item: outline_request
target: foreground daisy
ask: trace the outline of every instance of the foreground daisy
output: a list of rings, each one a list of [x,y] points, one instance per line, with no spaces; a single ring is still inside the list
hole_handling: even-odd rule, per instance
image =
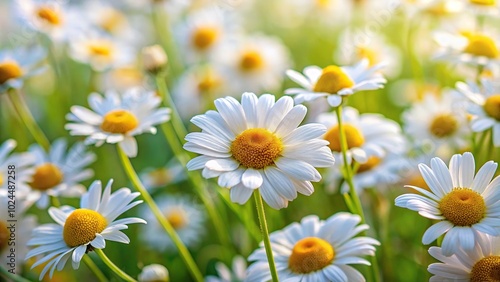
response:
[[[500,148],[500,85],[494,83],[490,80],[482,80],[482,84],[481,87],[473,83],[466,84],[462,82],[458,82],[456,86],[459,92],[466,96],[472,103],[467,110],[472,115],[471,122],[471,129],[475,132],[483,132],[492,128],[493,145]]]
[[[412,194],[405,194],[396,198],[395,205],[419,212],[422,216],[440,221],[428,228],[422,239],[423,244],[429,244],[445,233],[442,245],[442,251],[445,256],[449,256],[455,252],[460,245],[466,251],[471,251],[474,247],[475,240],[480,232],[496,236],[500,235],[500,223],[497,219],[500,215],[500,176],[491,181],[495,173],[498,164],[492,161],[485,163],[475,177],[475,164],[473,155],[470,153],[458,154],[452,157],[448,168],[440,158],[433,158],[430,163],[431,168],[424,164],[419,164],[419,169],[430,191],[414,186],[408,185],[404,186],[413,189],[424,195]]]
[[[99,147],[104,143],[118,143],[121,149],[130,157],[135,157],[137,154],[137,144],[134,136],[147,132],[154,134],[156,133],[155,125],[168,121],[170,117],[170,109],[166,108],[158,108],[162,100],[153,92],[145,91],[138,88],[127,90],[121,95],[113,91],[107,91],[104,97],[96,93],[89,94],[88,102],[93,111],[80,106],[71,106],[71,112],[66,117],[71,123],[66,124],[65,129],[69,130],[71,135],[88,136],[85,140],[86,144],[94,144]]]
[[[51,278],[56,268],[60,271],[65,265],[67,261],[71,256],[73,269],[78,269],[81,259],[86,253],[95,249],[103,249],[106,245],[106,240],[114,241],[128,244],[131,240],[119,230],[128,229],[127,224],[147,222],[141,218],[127,218],[116,220],[117,217],[143,201],[132,202],[140,193],[133,193],[127,188],[122,188],[111,194],[111,187],[113,180],[111,179],[106,186],[103,194],[100,181],[94,181],[91,185],[88,192],[82,196],[79,210],[69,206],[64,206],[60,208],[50,207],[49,214],[57,224],[45,224],[34,229],[32,234],[32,238],[26,245],[31,246],[39,246],[28,252],[26,259],[37,256],[42,256],[31,268],[47,263],[40,275],[40,281],[50,269]]]
[[[340,67],[333,65],[328,66],[322,69],[317,66],[309,66],[304,69],[303,74],[293,70],[288,70],[286,73],[290,79],[299,84],[303,88],[288,88],[284,94],[295,95],[294,99],[296,103],[300,103],[312,101],[318,98],[325,97],[331,107],[338,107],[342,102],[342,98],[353,94],[358,91],[379,89],[383,87],[386,81],[378,71],[385,65],[379,64],[370,67],[368,59],[364,59],[354,66],[348,66]]]
[[[49,205],[49,196],[57,197],[61,196],[66,197],[75,197],[80,196],[85,192],[85,188],[79,183],[92,177],[94,174],[93,170],[85,167],[95,161],[96,157],[93,153],[87,151],[86,146],[81,143],[75,143],[66,153],[67,147],[67,142],[63,138],[54,141],[48,153],[41,147],[37,144],[32,145],[28,150],[35,156],[34,171],[29,182],[30,190],[26,197],[26,201],[31,203],[36,202],[37,207],[44,209]]]
[[[289,97],[282,97],[276,103],[273,95],[266,94],[259,97],[252,93],[243,93],[241,105],[235,98],[228,97],[215,100],[215,105],[218,111],[209,111],[203,115],[195,116],[191,121],[203,130],[202,132],[190,133],[185,138],[188,142],[184,145],[185,149],[202,155],[191,160],[187,165],[188,170],[203,169],[202,173],[205,178],[218,177],[218,185],[230,188],[231,200],[241,204],[246,203],[253,191],[259,188],[262,197],[272,208],[279,209],[286,207],[288,203],[297,197],[297,192],[310,196],[314,190],[311,181],[321,181],[321,176],[315,167],[330,167],[335,162],[326,140],[320,138],[326,131],[325,126],[318,124],[309,124],[299,127],[306,114],[307,109],[301,105],[293,106],[293,100]]]
[[[22,48],[18,48],[14,50],[0,50],[0,94],[1,94],[12,88],[19,89],[23,86],[24,80],[30,77],[39,74],[46,69],[37,65],[45,58],[45,52],[41,47],[28,49]]]
[[[375,246],[380,244],[377,240],[367,237],[353,237],[369,228],[367,224],[358,225],[361,220],[359,216],[346,213],[338,213],[323,221],[314,215],[303,218],[300,223],[293,223],[282,230],[271,233],[271,243],[280,281],[366,281],[361,273],[348,264],[358,264],[371,265],[368,261],[360,256],[375,255]],[[263,246],[252,253],[248,259],[255,262],[248,267],[246,281],[269,281],[271,276],[266,255]]]
[[[441,247],[430,247],[429,254],[441,262],[429,265],[428,271],[434,275],[430,278],[429,282],[446,281],[469,281],[473,282],[488,281],[499,281],[498,271],[500,264],[500,238],[491,236],[484,234],[479,234],[473,251],[467,251],[459,247],[455,254],[449,257],[443,255]]]

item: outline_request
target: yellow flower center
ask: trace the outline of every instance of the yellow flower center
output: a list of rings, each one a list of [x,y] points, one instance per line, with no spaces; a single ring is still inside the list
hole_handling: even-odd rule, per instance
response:
[[[358,168],[357,173],[362,173],[366,171],[368,171],[379,165],[381,161],[381,159],[377,157],[371,156],[373,157],[369,157],[366,163],[362,164],[360,164]]]
[[[44,191],[54,187],[60,183],[63,179],[63,174],[59,168],[55,165],[51,163],[44,163],[44,164],[37,166],[34,174],[32,177],[32,181],[29,185],[34,189]]]
[[[407,181],[408,185],[414,186],[425,189],[426,190],[430,190],[429,186],[428,185],[425,181],[421,174],[417,173],[413,174],[415,175],[410,176],[408,180]]]
[[[252,50],[243,53],[240,60],[240,66],[241,70],[248,72],[257,70],[263,67],[264,65],[264,60],[259,52]]]
[[[126,19],[124,15],[118,11],[114,9],[108,9],[103,16],[99,24],[101,28],[110,33],[112,33],[116,31],[121,26],[126,22]]]
[[[113,54],[113,46],[108,42],[101,41],[97,41],[95,42],[89,43],[87,47],[90,54],[96,56],[108,57]]]
[[[366,59],[369,61],[369,65],[372,66],[379,62],[378,55],[373,49],[366,47],[358,47],[357,50],[357,57],[360,59]]]
[[[442,138],[450,136],[454,134],[458,128],[458,122],[456,118],[452,115],[450,114],[440,114],[442,115],[437,115],[431,123],[429,127],[429,131],[435,136],[439,138]]]
[[[343,130],[346,137],[348,150],[349,149],[362,146],[364,143],[364,137],[360,131],[354,126],[350,124],[345,123],[343,126]],[[341,148],[340,133],[338,125],[333,127],[325,134],[324,139],[330,142],[329,146],[332,151],[341,152]]]
[[[6,222],[2,221],[0,221],[0,254],[8,245],[8,240],[10,236],[10,232],[7,228]]]
[[[0,185],[1,187],[4,183],[4,179],[2,175],[0,173]]]
[[[333,94],[335,94],[342,89],[351,87],[355,84],[352,80],[340,67],[331,65],[324,68],[320,77],[317,81],[313,89],[316,92],[323,92]]]
[[[101,130],[112,133],[117,133],[124,134],[136,128],[139,123],[135,115],[130,112],[126,110],[115,110],[107,113],[104,117],[104,119],[101,125]]]
[[[22,70],[18,64],[14,61],[8,61],[0,62],[0,85],[3,84],[9,80],[12,79],[19,77],[23,74]]]
[[[496,94],[491,96],[487,98],[483,108],[488,115],[494,118],[499,121],[500,121],[500,94]]]
[[[41,6],[36,12],[37,16],[44,21],[53,25],[58,25],[61,23],[61,19],[57,12],[49,7],[45,6]]]
[[[474,264],[470,273],[470,282],[500,282],[500,256],[489,256],[480,260]]]
[[[205,50],[212,46],[216,41],[218,38],[219,34],[219,30],[213,27],[198,27],[194,32],[192,36],[192,43],[196,49],[201,50]]]
[[[74,247],[86,244],[92,241],[96,237],[96,233],[100,233],[106,228],[108,223],[104,217],[96,211],[87,209],[77,209],[71,213],[66,220],[63,230],[63,237],[66,244],[70,247]]]
[[[260,169],[273,164],[275,159],[279,156],[283,149],[283,145],[280,139],[275,135],[266,129],[260,128],[252,128],[244,131],[235,138],[231,145],[231,152],[234,158],[244,166],[256,169]]]
[[[320,238],[314,237],[307,237],[298,241],[293,248],[292,253],[289,258],[288,264],[291,272],[305,274],[319,270],[331,264],[334,258],[335,254],[333,247],[326,241]]]
[[[172,178],[171,174],[169,173],[168,169],[162,168],[160,168],[149,172],[148,176],[152,179],[152,181],[155,186],[163,186],[168,184]]]
[[[173,210],[169,212],[166,216],[167,221],[171,224],[173,228],[177,230],[182,228],[186,226],[188,221],[187,215],[184,211],[179,209],[180,210]]]
[[[319,8],[326,8],[330,5],[332,1],[330,0],[316,0],[316,3]]]
[[[202,93],[209,93],[216,89],[216,88],[220,86],[221,82],[216,76],[210,73],[208,73],[202,76],[197,85],[199,91]]]
[[[470,226],[479,222],[483,219],[486,211],[486,206],[483,197],[478,193],[468,188],[454,188],[453,190],[442,198],[439,204],[439,208],[445,218],[456,226]]]
[[[492,6],[496,5],[496,0],[469,0],[470,3],[478,5],[488,6]]]
[[[464,50],[464,52],[477,56],[482,56],[490,58],[497,58],[499,54],[499,51],[493,39],[487,36],[483,35],[469,35],[468,37],[469,41],[468,44]]]

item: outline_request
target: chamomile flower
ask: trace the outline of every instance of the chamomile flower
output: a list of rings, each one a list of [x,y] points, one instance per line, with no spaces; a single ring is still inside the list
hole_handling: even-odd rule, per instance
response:
[[[141,181],[148,190],[152,190],[158,188],[165,187],[168,185],[177,183],[185,179],[186,175],[184,172],[184,167],[173,157],[165,166],[157,168],[148,168],[141,172],[139,176]]]
[[[243,282],[246,277],[246,270],[247,266],[246,262],[244,258],[240,256],[235,256],[232,262],[232,269],[230,269],[225,265],[221,262],[218,262],[215,267],[218,275],[218,277],[214,276],[207,276],[205,279],[206,282]]]
[[[74,37],[70,43],[70,57],[79,62],[90,65],[95,71],[102,71],[126,65],[132,62],[134,54],[126,44],[123,44],[114,38],[102,32],[90,29],[89,29]]]
[[[430,167],[424,164],[419,164],[419,169],[425,181],[429,187],[430,191],[415,186],[407,185],[405,187],[411,188],[424,195],[412,194],[405,194],[396,198],[395,202],[396,206],[407,208],[416,211],[421,215],[439,221],[427,229],[422,239],[423,244],[429,244],[445,233],[442,245],[442,251],[445,256],[449,256],[457,251],[459,245],[466,251],[472,251],[477,237],[480,232],[496,236],[500,235],[500,224],[496,219],[500,214],[500,176],[491,181],[495,173],[498,164],[492,161],[485,163],[475,176],[475,164],[473,155],[469,152],[462,155],[456,154],[450,159],[449,169],[440,158],[432,158]]]
[[[335,162],[326,140],[320,138],[327,131],[322,124],[309,124],[299,127],[308,110],[302,105],[293,106],[293,100],[289,97],[283,97],[276,101],[274,95],[266,94],[259,97],[252,93],[243,93],[241,104],[232,97],[220,98],[214,101],[218,111],[209,111],[203,115],[195,116],[191,121],[203,130],[201,132],[189,133],[185,138],[188,142],[184,145],[185,149],[202,155],[191,160],[187,165],[188,170],[203,169],[202,174],[205,178],[218,177],[218,185],[230,188],[231,201],[242,204],[248,201],[255,188],[259,189],[263,198],[272,208],[279,209],[286,207],[288,203],[297,197],[297,192],[310,196],[314,190],[311,181],[321,181],[321,176],[315,167],[330,167]]]
[[[471,82],[467,84],[459,81],[456,85],[457,89],[472,102],[467,110],[472,115],[471,122],[471,129],[475,132],[482,132],[492,128],[493,145],[500,148],[500,85],[494,83],[490,80],[483,79],[481,88],[477,85]]]
[[[58,1],[32,0],[21,0],[16,2],[18,15],[26,25],[35,30],[45,34],[53,40],[60,41],[66,39],[74,25],[70,21],[70,17],[63,4]]]
[[[26,201],[31,203],[35,202],[39,208],[46,208],[49,203],[49,196],[53,196],[74,197],[82,195],[85,191],[84,187],[78,183],[90,178],[94,175],[93,170],[85,167],[95,161],[96,157],[93,153],[86,151],[86,146],[81,143],[75,143],[66,154],[67,146],[67,142],[63,139],[55,140],[47,154],[42,147],[37,144],[30,146],[29,150],[35,157],[34,170],[29,185],[31,189],[26,196]]]
[[[37,246],[28,252],[26,260],[39,255],[43,256],[33,264],[31,268],[47,263],[40,275],[40,281],[50,269],[49,277],[52,277],[56,267],[60,272],[71,256],[73,269],[78,269],[81,260],[86,253],[95,249],[103,249],[106,245],[106,240],[128,244],[130,240],[121,230],[128,228],[127,224],[147,222],[140,218],[125,218],[116,220],[120,215],[142,202],[143,201],[132,201],[139,196],[138,192],[133,193],[127,188],[122,188],[111,194],[111,186],[114,180],[109,180],[102,194],[102,186],[100,181],[94,181],[87,192],[82,197],[80,201],[80,208],[76,209],[69,206],[64,206],[60,208],[50,207],[49,214],[57,224],[45,224],[33,229],[32,238],[26,245],[31,246]]]
[[[39,64],[45,57],[45,51],[39,47],[33,48],[18,48],[14,50],[0,50],[0,94],[5,93],[9,88],[20,89],[23,85],[25,80],[30,77],[38,74],[44,71],[45,67],[40,67]]]
[[[425,95],[422,101],[413,103],[412,107],[403,113],[402,118],[404,125],[405,132],[418,144],[430,143],[436,152],[443,150],[455,151],[464,148],[468,143],[468,137],[470,130],[467,124],[467,119],[466,114],[461,97],[457,97],[456,93],[449,91],[443,91],[439,97],[434,95]]]
[[[138,281],[141,282],[169,282],[169,273],[166,267],[162,265],[158,264],[152,264],[144,267],[138,277]]]
[[[283,44],[278,38],[261,35],[252,35],[239,38],[235,40],[224,42],[214,55],[213,61],[220,65],[223,77],[226,77],[231,89],[236,93],[246,91],[259,92],[265,90],[274,90],[280,87],[282,83],[285,71],[291,64],[289,56],[289,52]]]
[[[286,90],[284,94],[295,95],[294,99],[296,103],[308,102],[323,97],[327,99],[329,105],[333,107],[338,107],[342,102],[342,98],[363,90],[373,90],[383,88],[386,81],[379,71],[385,65],[379,64],[370,67],[368,59],[364,59],[353,66],[348,66],[340,67],[333,65],[328,66],[322,69],[317,66],[309,66],[304,69],[303,74],[293,70],[288,70],[286,73],[289,78],[299,84],[302,88],[290,88]]]
[[[342,113],[342,123],[347,142],[349,163],[353,159],[357,162],[362,164],[367,162],[370,157],[383,158],[387,152],[402,153],[405,149],[405,140],[401,132],[401,128],[397,123],[378,114],[360,114],[355,108],[349,107],[345,107]],[[324,113],[319,115],[317,121],[326,126],[327,130],[323,138],[329,142],[329,148],[333,151],[335,159],[341,159],[341,154],[340,131],[336,115],[332,113]]]
[[[353,237],[370,227],[365,224],[358,225],[362,219],[357,215],[343,212],[335,214],[324,221],[313,215],[303,218],[300,223],[293,223],[283,229],[270,234],[271,245],[280,281],[366,281],[361,273],[349,265],[358,264],[371,265],[363,256],[375,256],[375,246],[380,244],[377,240],[367,237]],[[261,247],[253,252],[248,259],[255,262],[248,267],[246,281],[251,282],[256,281],[269,281],[271,276],[265,250],[261,243]]]
[[[70,135],[85,136],[89,136],[85,139],[86,144],[94,144],[99,147],[106,142],[111,144],[118,143],[121,149],[130,157],[135,157],[137,154],[137,144],[134,136],[147,132],[154,134],[156,133],[155,125],[168,121],[170,117],[170,109],[166,108],[158,108],[162,100],[153,92],[145,91],[138,88],[134,88],[126,91],[121,95],[114,91],[107,91],[104,97],[99,94],[95,93],[90,94],[88,100],[90,106],[93,111],[80,106],[72,106],[67,118],[71,123],[66,124],[65,128],[70,131]]]
[[[17,192],[24,193],[29,190],[27,183],[30,181],[31,175],[34,171],[32,166],[36,158],[30,153],[11,153],[17,145],[16,141],[12,139],[8,139],[0,145],[0,196],[7,195],[8,181],[9,181],[8,177],[10,174],[14,178]],[[14,173],[9,173],[9,171],[14,171]]]
[[[440,262],[429,265],[428,271],[434,275],[429,280],[430,282],[445,281],[495,281],[499,280],[498,273],[498,269],[500,266],[500,238],[491,236],[484,234],[478,234],[476,242],[473,250],[465,250],[459,246],[457,250],[452,256],[445,256],[441,247],[431,247],[428,253]]]
[[[158,197],[155,201],[165,217],[175,230],[184,244],[188,247],[193,247],[198,243],[205,232],[204,221],[205,223],[205,213],[202,207],[196,203],[190,198],[186,196],[179,196],[170,195],[166,196]],[[150,209],[143,208],[140,212],[141,216],[146,219],[149,224],[143,228],[141,235],[143,242],[151,246],[156,250],[164,251],[167,250],[177,250],[171,239],[162,232],[163,228],[155,218]]]

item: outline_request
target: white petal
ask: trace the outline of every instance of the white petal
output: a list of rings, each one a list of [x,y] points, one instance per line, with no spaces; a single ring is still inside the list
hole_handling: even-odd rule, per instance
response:
[[[260,171],[250,168],[248,168],[242,175],[241,179],[241,183],[247,188],[254,189],[261,187],[261,186],[263,182],[263,178]]]
[[[445,233],[453,227],[453,226],[454,225],[447,221],[441,221],[437,223],[428,228],[424,234],[422,239],[422,243],[425,245],[432,243],[435,240],[440,236]]]
[[[137,156],[137,152],[138,148],[137,147],[137,143],[135,138],[130,136],[126,136],[123,141],[119,143],[120,148],[123,150],[128,157],[132,158]]]

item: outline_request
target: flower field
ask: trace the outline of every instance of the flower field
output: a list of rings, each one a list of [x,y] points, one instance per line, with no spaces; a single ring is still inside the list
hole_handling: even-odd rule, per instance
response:
[[[137,281],[141,282],[176,281],[310,281],[461,281],[500,282],[500,28],[500,4],[495,0],[167,0],[113,1],[21,0],[0,2],[0,281]]]

